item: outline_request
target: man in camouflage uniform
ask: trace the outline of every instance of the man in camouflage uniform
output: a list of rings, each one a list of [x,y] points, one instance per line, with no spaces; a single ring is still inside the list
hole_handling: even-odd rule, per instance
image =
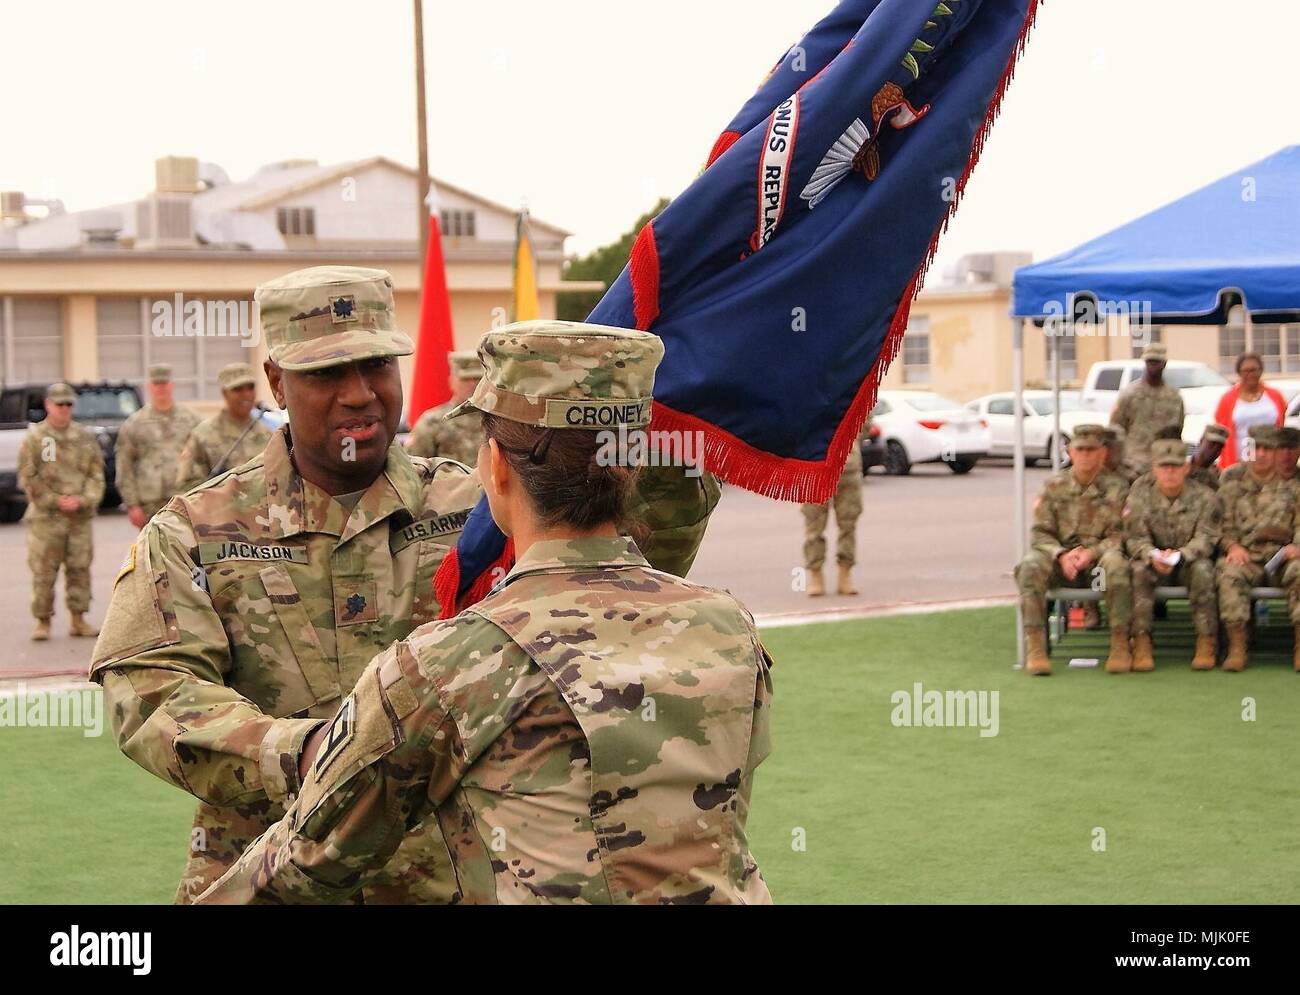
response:
[[[1111,424],[1126,429],[1126,461],[1140,474],[1150,467],[1150,447],[1158,429],[1175,424],[1181,429],[1184,419],[1184,408],[1180,393],[1163,382],[1163,374],[1167,360],[1165,345],[1154,343],[1145,347],[1141,358],[1145,361],[1146,371],[1144,378],[1123,390],[1110,418]]]
[[[1294,480],[1283,480],[1277,472],[1274,457],[1280,441],[1277,426],[1253,426],[1256,458],[1248,462],[1245,476],[1221,485],[1219,493],[1223,514],[1220,548],[1224,554],[1216,566],[1220,616],[1228,634],[1229,648],[1222,667],[1227,671],[1243,671],[1247,663],[1247,626],[1251,609],[1250,588],[1257,586],[1280,586],[1286,590],[1290,617],[1296,636],[1294,667],[1300,672],[1300,545],[1300,485]],[[1279,563],[1270,572],[1267,565],[1280,553]]]
[[[862,511],[862,491],[864,476],[860,444],[869,434],[871,420],[869,416],[858,437],[852,445],[832,499],[822,504],[805,503],[801,507],[805,528],[803,552],[808,581],[807,592],[810,597],[824,596],[825,592],[823,569],[827,548],[824,534],[829,522],[830,509],[834,508],[837,531],[836,560],[838,569],[837,594],[847,596],[857,595],[858,591],[852,581],[851,571],[856,561],[856,525]]]
[[[175,404],[170,365],[158,364],[148,368],[149,404],[129,416],[119,431],[116,446],[116,487],[127,509],[129,519],[134,527],[140,528],[167,503],[176,491],[176,468],[186,439],[199,422],[197,414]]]
[[[60,565],[65,571],[65,592],[70,618],[70,634],[75,637],[91,637],[99,632],[83,619],[91,600],[90,567],[93,555],[92,524],[105,490],[104,456],[93,434],[71,419],[76,395],[66,383],[55,383],[47,390],[45,401],[46,419],[29,427],[18,454],[18,479],[29,501],[25,517],[28,524],[28,564],[32,574],[32,613],[37,621],[31,639],[41,641],[49,639],[55,585]]]
[[[1220,483],[1220,474],[1217,461],[1227,441],[1228,433],[1227,427],[1213,423],[1207,425],[1190,463],[1189,478],[1205,485],[1217,491]]]
[[[1121,426],[1113,425],[1106,426],[1104,436],[1106,455],[1104,464],[1105,472],[1116,476],[1122,480],[1126,486],[1131,486],[1142,474],[1125,460],[1126,432]]]
[[[1275,474],[1277,459],[1277,450],[1275,445],[1261,446],[1258,441],[1261,435],[1276,442],[1275,425],[1253,425],[1248,428],[1246,445],[1244,446],[1242,459],[1219,473],[1220,487],[1226,484],[1241,481],[1249,476],[1253,464],[1259,464],[1255,469],[1260,480]]]
[[[480,440],[476,425],[464,419],[446,420],[445,415],[470,396],[482,375],[482,367],[476,351],[462,351],[450,353],[452,399],[425,412],[418,420],[407,443],[407,451],[413,455],[432,458],[436,456],[449,457],[470,465],[474,465]]]
[[[256,396],[253,370],[248,364],[240,362],[227,365],[217,374],[224,401],[223,410],[200,423],[190,434],[180,455],[176,478],[177,491],[182,493],[227,470],[241,465],[260,453],[270,439],[271,432],[253,412]]]
[[[1014,569],[1020,596],[1026,651],[1026,672],[1031,675],[1048,675],[1051,671],[1046,649],[1045,614],[1047,590],[1056,586],[1091,587],[1103,590],[1110,626],[1110,653],[1105,665],[1108,672],[1127,672],[1131,667],[1130,638],[1131,596],[1129,566],[1122,549],[1122,508],[1128,491],[1118,477],[1104,472],[1104,427],[1097,425],[1081,425],[1076,428],[1070,443],[1071,466],[1049,478],[1035,504],[1030,550]]]
[[[1187,586],[1197,640],[1192,669],[1212,669],[1215,663],[1218,630],[1214,560],[1219,538],[1221,512],[1215,491],[1190,479],[1185,447],[1181,440],[1156,440],[1152,446],[1154,485],[1133,489],[1124,508],[1125,546],[1132,563],[1133,613],[1133,671],[1151,671],[1155,668],[1151,638],[1155,586]]]
[[[476,474],[452,460],[411,458],[394,440],[403,401],[396,357],[412,352],[411,340],[396,327],[391,278],[385,271],[347,267],[318,267],[293,273],[259,287],[255,294],[270,358],[263,366],[276,401],[290,413],[290,425],[274,434],[260,457],[174,500],[141,532],[117,578],[107,619],[93,655],[91,677],[102,684],[118,744],[132,760],[199,799],[186,869],[176,899],[190,902],[229,867],[249,843],[276,821],[297,794],[321,737],[308,741],[335,711],[373,657],[441,613],[432,579],[482,492]],[[659,470],[660,493],[646,555],[659,568],[686,572],[719,493],[715,480],[688,477],[671,466]],[[391,873],[380,874],[363,892],[366,903],[454,901],[459,893],[437,823],[416,829],[403,840]]]
[[[423,627],[373,661],[335,717],[296,804],[200,900],[205,903],[329,903],[345,901],[388,865],[407,826],[441,824],[464,903],[769,904],[770,896],[748,845],[746,825],[754,771],[769,751],[770,664],[749,614],[728,595],[652,570],[633,542],[617,536],[612,521],[573,526],[560,499],[544,518],[523,482],[530,470],[526,459],[509,460],[493,438],[479,454],[493,516],[518,545],[520,558],[497,591],[459,616]],[[527,322],[487,333],[481,349],[488,372],[467,408],[557,434],[584,424],[568,414],[614,407],[633,414],[623,424],[634,431],[648,425],[654,370],[664,349],[658,337],[637,331],[564,323]]]
[[[1300,455],[1300,430],[1286,425],[1278,429],[1279,446],[1274,457],[1276,469],[1280,478],[1284,480],[1290,480],[1296,477],[1297,471],[1297,459]]]

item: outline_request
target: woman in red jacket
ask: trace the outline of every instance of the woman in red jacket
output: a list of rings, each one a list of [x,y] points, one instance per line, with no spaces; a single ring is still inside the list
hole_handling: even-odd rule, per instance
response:
[[[1215,410],[1215,421],[1228,428],[1228,439],[1219,459],[1219,468],[1224,469],[1242,460],[1250,426],[1262,424],[1283,425],[1286,403],[1282,393],[1262,383],[1263,361],[1258,353],[1246,352],[1238,357],[1235,368],[1240,380],[1224,394]]]

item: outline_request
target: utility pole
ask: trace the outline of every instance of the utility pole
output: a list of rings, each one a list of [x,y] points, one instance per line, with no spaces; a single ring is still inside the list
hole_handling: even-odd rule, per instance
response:
[[[418,185],[419,206],[419,266],[417,278],[422,287],[424,275],[430,226],[429,221],[429,180],[425,94],[423,25],[422,0],[414,0],[414,14],[418,165],[419,180]]]

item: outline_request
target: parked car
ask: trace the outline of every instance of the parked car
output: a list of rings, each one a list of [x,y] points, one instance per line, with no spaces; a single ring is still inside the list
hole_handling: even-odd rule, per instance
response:
[[[878,402],[872,413],[874,425],[880,428],[885,447],[884,464],[887,474],[906,475],[916,463],[943,462],[955,473],[966,474],[990,451],[991,439],[987,422],[968,411],[955,401],[930,391],[886,390],[880,392]]]
[[[1053,392],[1049,390],[1025,390],[1024,396],[1025,465],[1032,466],[1042,459],[1051,463],[1055,448],[1060,447],[1062,462],[1069,462],[1065,449],[1077,425],[1097,422],[1097,413],[1083,409],[1078,392],[1061,391],[1060,437],[1054,437]],[[1014,393],[1003,392],[984,396],[968,403],[966,409],[986,421],[989,426],[991,437],[990,455],[1013,457],[1015,436]]]
[[[122,501],[114,486],[115,470],[115,445],[118,432],[125,419],[143,405],[139,388],[124,382],[113,383],[102,381],[70,384],[77,396],[72,418],[93,432],[104,455],[106,471],[106,489],[101,507],[111,508],[119,505]],[[17,484],[17,454],[29,426],[45,419],[44,398],[48,384],[7,385],[0,393],[0,521],[17,521],[25,509],[27,499]]]
[[[1169,360],[1164,371],[1164,382],[1180,391],[1184,404],[1185,416],[1182,439],[1192,448],[1198,443],[1205,427],[1212,419],[1219,400],[1230,385],[1224,376],[1203,363],[1184,360]],[[1140,359],[1099,361],[1090,367],[1082,392],[1082,406],[1095,413],[1099,422],[1107,422],[1121,390],[1143,378],[1146,366]]]

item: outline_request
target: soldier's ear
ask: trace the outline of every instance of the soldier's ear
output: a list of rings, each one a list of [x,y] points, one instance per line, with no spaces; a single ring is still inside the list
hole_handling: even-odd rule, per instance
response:
[[[282,370],[268,358],[263,364],[266,377],[273,396],[278,406],[282,409],[286,409],[282,378]]]

